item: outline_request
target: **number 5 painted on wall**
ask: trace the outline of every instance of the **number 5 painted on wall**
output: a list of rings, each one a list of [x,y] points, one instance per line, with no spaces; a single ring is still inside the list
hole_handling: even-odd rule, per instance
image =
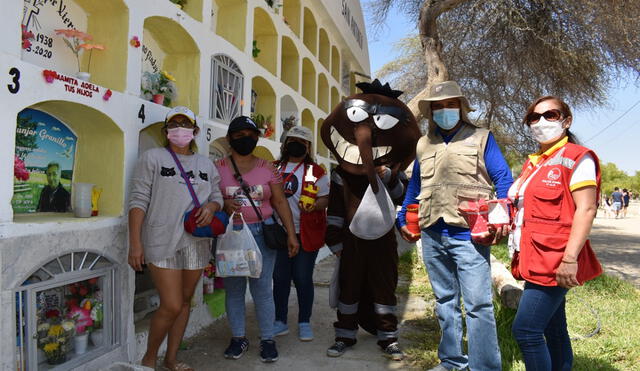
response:
[[[13,76],[12,83],[14,84],[9,84],[7,85],[9,92],[13,94],[17,94],[20,89],[20,81],[19,83],[20,76],[20,72],[17,67],[12,67],[9,71],[9,75]]]

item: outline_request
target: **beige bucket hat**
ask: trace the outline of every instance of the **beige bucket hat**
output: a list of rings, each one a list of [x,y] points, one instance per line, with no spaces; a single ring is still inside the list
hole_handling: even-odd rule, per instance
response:
[[[418,102],[419,109],[423,116],[431,122],[432,121],[431,102],[443,100],[451,98],[459,98],[461,102],[461,117],[463,121],[470,123],[467,113],[474,111],[471,107],[466,97],[462,93],[460,86],[454,81],[445,81],[445,82],[434,84],[430,89],[428,97]]]

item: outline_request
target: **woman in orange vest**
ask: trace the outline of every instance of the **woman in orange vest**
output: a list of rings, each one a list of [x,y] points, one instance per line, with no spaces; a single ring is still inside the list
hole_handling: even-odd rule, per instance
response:
[[[509,197],[513,203],[515,215],[509,240],[509,249],[513,253],[512,270],[515,277],[526,281],[524,290],[513,325],[512,331],[520,347],[527,370],[571,370],[573,359],[571,344],[567,329],[565,310],[565,296],[569,289],[598,276],[602,270],[590,246],[588,237],[597,209],[597,202],[600,184],[600,171],[598,159],[593,151],[577,144],[575,136],[568,130],[573,120],[569,106],[558,97],[546,96],[538,99],[529,106],[523,122],[528,126],[534,139],[540,144],[540,152],[530,155],[523,167],[522,173],[509,190]]]
[[[313,341],[313,333],[310,321],[314,297],[313,272],[318,251],[324,244],[324,236],[326,228],[326,209],[328,204],[329,180],[323,168],[313,161],[311,147],[313,135],[310,129],[302,126],[294,126],[287,131],[281,151],[281,158],[273,164],[280,172],[283,179],[285,195],[292,211],[296,233],[300,242],[301,248],[296,256],[290,257],[285,249],[278,250],[273,276],[273,291],[275,306],[274,334],[278,336],[287,334],[289,330],[287,323],[289,294],[292,280],[296,288],[298,304],[298,336],[301,341]]]

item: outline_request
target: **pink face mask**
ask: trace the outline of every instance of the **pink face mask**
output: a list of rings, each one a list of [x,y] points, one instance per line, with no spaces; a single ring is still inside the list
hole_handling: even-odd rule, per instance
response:
[[[176,128],[171,128],[167,130],[167,137],[170,143],[178,147],[182,148],[188,146],[191,141],[193,140],[194,136],[194,128],[186,128],[178,127]]]

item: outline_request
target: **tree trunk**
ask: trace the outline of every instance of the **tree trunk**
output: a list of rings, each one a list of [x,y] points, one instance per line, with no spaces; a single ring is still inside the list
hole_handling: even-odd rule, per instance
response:
[[[491,254],[491,272],[493,284],[500,298],[503,305],[513,309],[517,309],[523,290],[522,285],[514,279],[511,273],[502,262],[498,260]]]
[[[425,89],[418,94],[409,102],[408,106],[418,121],[423,118],[418,108],[418,102],[428,96],[431,85],[449,80],[448,70],[442,57],[442,44],[439,38],[438,31],[437,18],[443,13],[453,9],[462,3],[469,0],[425,0],[420,10],[419,23],[419,27],[420,37],[423,48],[428,71],[427,72],[427,81]]]

